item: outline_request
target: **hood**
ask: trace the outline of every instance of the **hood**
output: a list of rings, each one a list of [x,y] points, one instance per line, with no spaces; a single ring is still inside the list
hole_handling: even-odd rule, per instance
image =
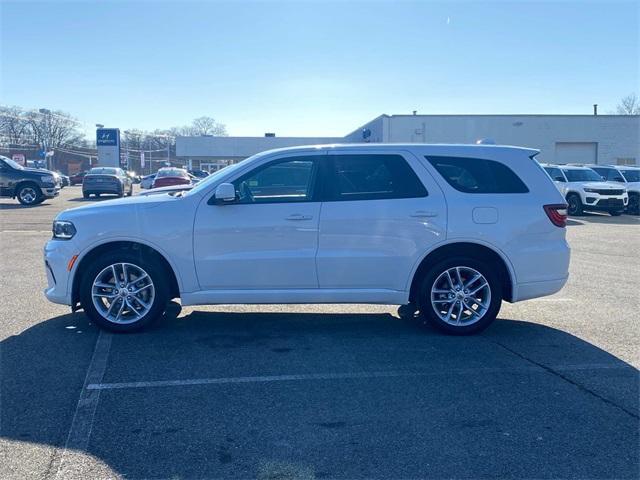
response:
[[[59,176],[59,175],[52,171],[47,170],[28,167],[24,167],[23,170],[32,173],[39,174],[43,176],[55,176],[53,177]]]
[[[70,220],[77,217],[92,215],[99,215],[107,213],[130,213],[135,210],[159,207],[161,205],[170,202],[181,201],[181,197],[174,197],[165,193],[164,195],[138,196],[128,197],[124,197],[117,199],[102,201],[65,210],[58,215],[56,219]]]
[[[571,183],[578,183],[584,188],[588,188],[606,190],[616,190],[625,189],[625,185],[620,183],[612,182],[606,182],[588,182],[584,183],[580,182],[568,182]]]

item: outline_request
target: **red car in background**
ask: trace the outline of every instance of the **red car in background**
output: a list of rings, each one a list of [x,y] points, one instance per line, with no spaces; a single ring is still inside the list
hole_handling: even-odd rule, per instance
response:
[[[84,176],[89,172],[87,171],[82,171],[70,176],[69,175],[70,185],[82,184],[83,182]]]
[[[172,167],[168,167],[159,169],[153,182],[152,188],[156,188],[177,185],[186,185],[192,183],[187,171],[183,169]]]

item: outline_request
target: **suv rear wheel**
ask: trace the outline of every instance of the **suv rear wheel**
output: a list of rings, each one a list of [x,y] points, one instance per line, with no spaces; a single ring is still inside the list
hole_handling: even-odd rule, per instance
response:
[[[147,326],[163,314],[167,305],[169,288],[166,279],[167,275],[159,264],[135,251],[122,250],[106,254],[94,260],[83,273],[80,290],[80,298],[82,306],[87,315],[100,327],[116,332],[132,332]]]
[[[42,202],[43,198],[42,192],[36,184],[32,183],[26,183],[18,187],[16,194],[17,198],[19,202],[23,205],[35,205]]]
[[[440,262],[428,271],[423,279],[418,296],[418,308],[424,320],[445,333],[457,335],[468,335],[482,331],[495,320],[502,302],[502,289],[500,279],[495,267],[483,261],[466,257],[455,257]]]
[[[577,194],[574,193],[567,196],[568,210],[568,215],[578,216],[583,214],[583,205],[580,198],[581,197]]]

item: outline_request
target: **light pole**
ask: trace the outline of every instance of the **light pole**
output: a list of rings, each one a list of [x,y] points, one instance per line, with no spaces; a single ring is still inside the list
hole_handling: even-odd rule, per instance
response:
[[[43,149],[45,154],[45,160],[48,171],[52,169],[52,164],[53,158],[49,154],[49,128],[50,130],[49,121],[48,122],[51,111],[48,109],[44,108],[40,108],[38,112],[44,116],[44,131],[42,134]]]

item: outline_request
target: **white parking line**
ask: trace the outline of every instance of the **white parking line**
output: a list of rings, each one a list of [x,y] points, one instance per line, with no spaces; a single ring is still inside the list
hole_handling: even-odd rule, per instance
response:
[[[438,371],[416,372],[386,371],[301,374],[236,377],[205,378],[193,379],[148,381],[105,383],[94,383],[87,385],[87,389],[91,391],[144,388],[231,384],[250,383],[262,383],[296,381],[325,380],[358,379],[402,377],[435,377],[455,375],[473,375],[491,373],[547,373],[547,370],[537,366],[523,366],[521,367],[496,367],[452,369]],[[550,366],[553,370],[570,371],[611,369],[633,369],[629,366],[618,364],[579,364],[571,365]]]
[[[100,391],[88,388],[93,384],[101,382],[105,371],[113,335],[100,330],[96,343],[91,361],[88,368],[83,388],[81,392],[57,471],[56,478],[65,478],[66,474],[62,473],[65,462],[70,460],[71,451],[86,451],[90,437],[96,409],[99,401]]]

